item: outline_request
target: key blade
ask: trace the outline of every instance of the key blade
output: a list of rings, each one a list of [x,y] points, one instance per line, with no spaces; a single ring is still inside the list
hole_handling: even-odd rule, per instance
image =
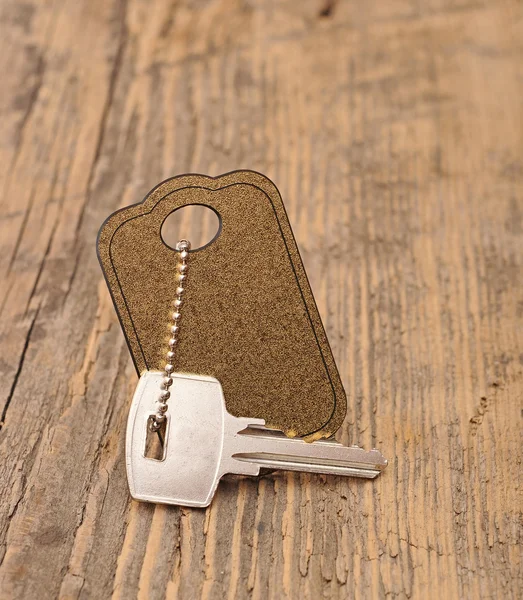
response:
[[[261,468],[314,473],[344,476],[349,476],[361,478],[372,479],[378,476],[384,467],[376,465],[372,466],[361,464],[344,465],[333,463],[328,465],[324,462],[317,464],[310,461],[300,461],[290,457],[284,457],[259,453],[261,454],[243,454],[235,455],[234,458],[241,461],[255,464]]]
[[[309,472],[374,479],[387,465],[387,461],[378,450],[366,451],[356,446],[347,447],[334,440],[320,441],[309,443],[302,440],[288,438],[279,432],[273,432],[259,430],[255,432],[237,435],[237,447],[240,451],[233,453],[233,458],[239,461],[254,464],[262,468]]]

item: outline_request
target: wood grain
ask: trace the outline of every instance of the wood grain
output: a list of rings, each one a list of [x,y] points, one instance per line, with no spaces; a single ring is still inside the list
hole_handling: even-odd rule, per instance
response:
[[[485,3],[466,0],[392,1],[131,0],[2,0],[0,4],[0,59],[2,78],[0,133],[1,234],[0,239],[0,373],[0,597],[5,598],[212,598],[521,598],[521,431],[523,384],[522,198],[523,194],[523,8],[516,0]],[[136,377],[95,257],[95,234],[107,214],[140,199],[157,181],[182,172],[220,173],[248,167],[268,174],[282,193],[348,395],[349,412],[338,438],[381,450],[392,460],[386,473],[374,482],[282,473],[255,480],[223,481],[213,505],[204,512],[129,502],[123,456],[123,427]]]

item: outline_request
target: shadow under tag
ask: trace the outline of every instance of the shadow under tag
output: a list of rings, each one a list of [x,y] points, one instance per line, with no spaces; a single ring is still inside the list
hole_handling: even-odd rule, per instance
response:
[[[250,171],[237,171],[215,178],[199,175],[184,175],[164,181],[151,191],[143,202],[120,210],[111,215],[101,227],[98,239],[98,256],[138,373],[163,369],[170,335],[172,304],[175,297],[177,252],[166,245],[161,236],[162,222],[175,210],[188,205],[204,205],[215,211],[220,219],[220,230],[209,244],[190,253],[179,340],[174,361],[175,371],[216,377],[223,387],[227,409],[232,415],[264,418],[268,426],[280,429],[289,435],[316,439],[332,435],[341,425],[346,413],[346,397],[279,192],[273,183],[263,175]]]

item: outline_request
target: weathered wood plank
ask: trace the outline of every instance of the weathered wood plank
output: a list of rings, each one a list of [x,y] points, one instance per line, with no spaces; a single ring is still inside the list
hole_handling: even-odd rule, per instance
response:
[[[21,3],[5,0],[0,3],[0,62],[3,73],[0,128],[1,227],[0,246],[0,369],[4,383],[0,393],[0,596],[7,598],[252,598],[519,597],[523,582],[521,557],[521,399],[523,395],[522,323],[523,71],[523,15],[520,3],[410,2],[235,1],[55,0]],[[270,175],[282,192],[348,394],[349,412],[339,439],[381,448],[392,460],[387,472],[373,483],[298,474],[273,474],[259,480],[223,481],[213,505],[206,512],[130,503],[123,462],[123,428],[136,377],[94,255],[94,242],[99,224],[114,209],[138,200],[159,180],[186,171],[217,174],[237,168],[252,168]]]

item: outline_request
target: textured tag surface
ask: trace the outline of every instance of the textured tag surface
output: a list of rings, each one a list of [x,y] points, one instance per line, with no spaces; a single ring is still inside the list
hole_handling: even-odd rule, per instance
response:
[[[184,175],[162,182],[140,203],[118,211],[109,217],[100,230],[98,242],[99,259],[138,372],[163,369],[168,339],[171,308],[175,293],[177,253],[162,241],[161,228],[165,218],[175,210],[188,205],[204,205],[214,210],[220,218],[220,231],[211,243],[191,252],[179,343],[176,350],[175,371],[213,376],[222,383],[228,412],[234,415],[264,418],[268,425],[282,430],[288,434],[315,438],[331,436],[341,425],[346,413],[345,394],[279,193],[273,183],[261,174],[250,171],[237,171],[215,178],[198,175]]]

